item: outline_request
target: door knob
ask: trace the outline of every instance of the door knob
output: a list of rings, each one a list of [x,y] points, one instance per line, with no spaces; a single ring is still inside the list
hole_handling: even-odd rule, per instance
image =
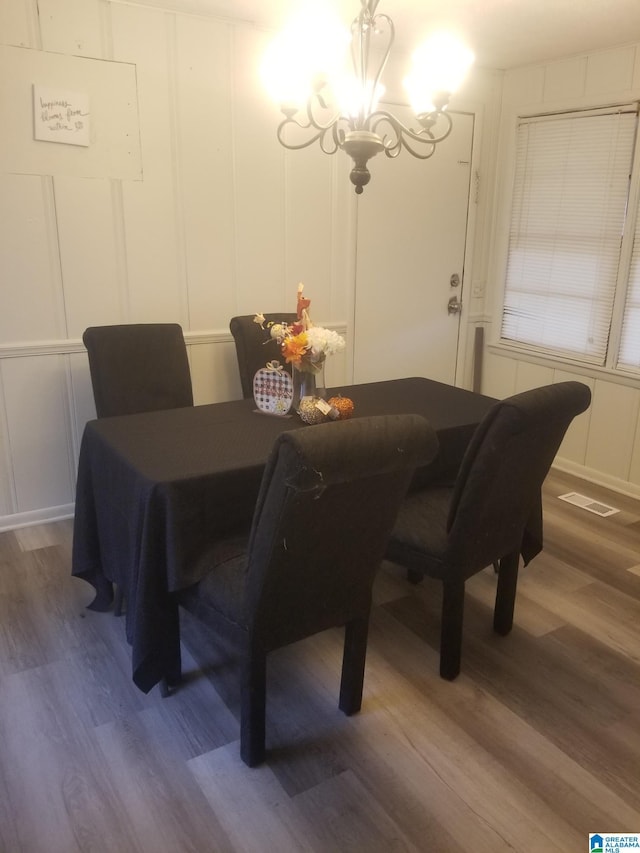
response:
[[[448,307],[447,305],[448,314],[456,314],[461,312],[462,306],[462,301],[458,300],[457,296],[452,296],[448,301]]]

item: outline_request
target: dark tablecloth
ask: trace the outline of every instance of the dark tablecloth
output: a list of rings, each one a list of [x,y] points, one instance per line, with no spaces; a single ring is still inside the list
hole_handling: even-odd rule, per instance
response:
[[[252,399],[231,402],[100,419],[86,424],[80,451],[76,496],[72,574],[89,582],[97,589],[96,610],[111,597],[104,591],[113,581],[125,588],[127,637],[132,646],[133,681],[145,692],[179,667],[179,634],[177,610],[170,593],[196,583],[206,571],[206,555],[216,539],[249,527],[266,459],[277,436],[285,430],[307,428],[297,416],[282,418],[257,413]],[[494,401],[490,398],[420,377],[331,389],[354,400],[356,417],[378,414],[416,413],[428,418],[438,435],[440,450],[433,464],[415,474],[414,485],[453,478],[473,430]]]

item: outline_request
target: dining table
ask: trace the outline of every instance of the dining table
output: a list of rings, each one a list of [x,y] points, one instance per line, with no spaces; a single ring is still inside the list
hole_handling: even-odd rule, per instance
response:
[[[265,464],[276,438],[286,430],[311,429],[298,415],[276,416],[258,411],[252,399],[239,400],[89,420],[84,429],[78,462],[72,556],[72,575],[90,583],[97,592],[90,606],[93,610],[110,610],[114,583],[124,589],[126,636],[132,648],[132,675],[134,683],[145,693],[161,680],[176,681],[180,675],[179,615],[174,593],[198,582],[209,569],[208,554],[219,539],[249,531]],[[354,401],[353,417],[411,413],[426,417],[437,434],[440,449],[432,463],[416,471],[411,488],[453,480],[472,434],[495,399],[419,376],[332,388],[327,395],[340,395]]]

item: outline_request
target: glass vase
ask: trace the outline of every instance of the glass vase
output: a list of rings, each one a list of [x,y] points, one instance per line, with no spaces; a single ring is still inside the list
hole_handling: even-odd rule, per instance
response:
[[[301,369],[293,365],[292,375],[293,385],[293,396],[292,409],[298,411],[301,400],[305,397],[315,397],[326,399],[326,393],[324,369],[324,361],[314,364],[313,369]]]

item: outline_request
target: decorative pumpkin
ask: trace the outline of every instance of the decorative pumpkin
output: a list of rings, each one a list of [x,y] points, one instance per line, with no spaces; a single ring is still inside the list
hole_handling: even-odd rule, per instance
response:
[[[328,399],[328,404],[337,410],[339,414],[339,419],[344,420],[351,418],[354,412],[354,402],[349,398],[340,396],[336,396]]]
[[[305,423],[315,425],[323,422],[326,418],[325,414],[322,411],[316,404],[318,398],[306,397],[301,400],[298,410],[299,416]]]
[[[293,401],[293,385],[291,375],[275,360],[268,363],[257,371],[253,381],[253,394],[256,405],[259,410],[266,413],[283,416],[288,413]]]

